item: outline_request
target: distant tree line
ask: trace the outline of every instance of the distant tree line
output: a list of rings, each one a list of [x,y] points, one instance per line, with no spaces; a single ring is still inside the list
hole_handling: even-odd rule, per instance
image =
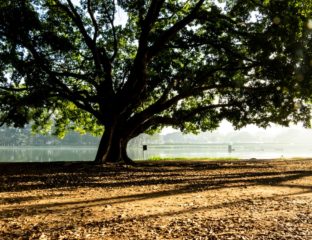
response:
[[[156,135],[141,134],[129,142],[128,148],[142,147],[142,145],[159,144],[194,144],[217,143],[253,143],[257,142],[272,143],[287,143],[285,142],[301,144],[312,142],[312,133],[310,129],[296,129],[288,128],[275,135],[269,135],[263,129],[253,133],[246,131],[231,131],[227,133],[222,133],[218,130],[211,132],[201,133],[197,135],[191,134],[184,134],[180,132],[176,132],[163,135],[154,134]],[[52,135],[41,135],[32,133],[31,127],[29,125],[24,128],[2,127],[0,129],[0,146],[58,146],[62,145],[71,146],[98,146],[100,138],[87,134],[82,135],[73,131],[69,132],[63,139],[58,138]]]
[[[28,125],[24,128],[17,128],[4,126],[0,128],[0,146],[58,146],[62,145],[71,146],[79,146],[83,145],[88,146],[97,146],[99,142],[100,138],[93,136],[90,134],[81,134],[77,132],[71,131],[63,138],[61,139],[53,135],[47,135],[35,134],[33,133],[30,125]],[[143,144],[159,144],[163,143],[163,136],[157,135],[152,136],[145,134],[141,134],[128,143],[128,147],[135,147],[140,146]]]
[[[62,139],[56,137],[52,135],[47,135],[33,134],[29,125],[24,128],[2,127],[0,129],[0,146],[44,146],[48,145],[52,146],[67,145],[85,145],[87,146],[98,145],[99,139],[98,137],[95,137],[89,134],[82,135],[76,132],[70,132]]]

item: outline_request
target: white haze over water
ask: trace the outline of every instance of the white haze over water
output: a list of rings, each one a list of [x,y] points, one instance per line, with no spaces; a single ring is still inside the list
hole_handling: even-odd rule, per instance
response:
[[[221,122],[220,127],[215,130],[216,131],[221,133],[222,134],[227,134],[233,132],[240,132],[242,131],[247,132],[253,135],[255,135],[260,132],[263,133],[267,134],[271,136],[277,135],[280,133],[290,130],[298,130],[311,131],[311,137],[312,135],[312,129],[307,129],[299,125],[293,125],[289,127],[285,127],[274,124],[272,124],[272,126],[265,128],[267,129],[256,127],[258,126],[253,125],[249,125],[245,127],[238,130],[235,130],[231,123],[229,123],[229,122],[225,120]],[[167,127],[162,130],[161,135],[165,135],[171,133],[178,132],[178,130],[176,130],[171,127]]]
[[[297,157],[312,158],[312,129],[306,129],[299,125],[293,125],[289,127],[285,127],[274,125],[265,129],[253,125],[249,125],[236,131],[229,122],[223,121],[218,129],[214,131],[201,133],[197,135],[189,134],[182,134],[176,130],[169,128],[164,129],[160,136],[161,140],[159,145],[153,145],[154,142],[146,138],[147,142],[151,144],[149,156],[158,155],[162,157],[236,157],[242,159],[254,159],[289,158]],[[166,149],[165,145],[169,146],[169,149]]]

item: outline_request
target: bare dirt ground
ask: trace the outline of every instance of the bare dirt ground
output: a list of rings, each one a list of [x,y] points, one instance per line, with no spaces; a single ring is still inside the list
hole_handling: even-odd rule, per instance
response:
[[[131,239],[214,239],[312,239],[312,159],[303,160],[208,162],[203,161],[163,162],[147,162],[134,167],[117,166],[93,166],[86,164],[66,164],[62,163],[46,164],[0,164],[0,240],[13,239]]]

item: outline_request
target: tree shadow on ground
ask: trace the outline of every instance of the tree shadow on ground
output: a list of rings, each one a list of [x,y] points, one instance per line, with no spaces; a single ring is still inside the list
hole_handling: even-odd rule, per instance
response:
[[[294,180],[311,175],[312,171],[308,170],[283,170],[272,168],[269,163],[258,162],[220,163],[216,164],[207,162],[172,162],[163,164],[142,164],[143,166],[135,167],[111,166],[93,166],[86,164],[77,163],[71,164],[62,163],[36,164],[16,164],[0,165],[0,192],[13,192],[50,189],[67,188],[69,189],[82,187],[99,188],[118,188],[136,186],[165,185],[183,185],[183,189],[189,189],[198,190],[213,187],[227,186],[235,184],[273,184],[285,181]],[[226,169],[230,171],[220,173],[218,170]],[[199,173],[203,171],[209,171],[204,174]],[[179,186],[177,190],[182,191]],[[239,170],[236,173],[233,169]]]
[[[82,221],[77,221],[65,223],[60,221],[52,222],[41,222],[34,225],[29,225],[23,231],[24,237],[28,235],[33,237],[34,233],[40,235],[43,228],[45,233],[51,233],[56,237],[52,239],[59,239],[59,233],[67,230],[71,232],[77,229],[88,229],[88,231],[98,231],[111,228],[116,234],[120,235],[120,230],[124,230],[130,227],[133,228],[133,226],[142,228],[147,227],[146,224],[148,222],[149,231],[153,229],[160,230],[162,233],[164,229],[159,227],[158,219],[165,217],[175,217],[173,221],[170,223],[171,225],[178,224],[178,231],[181,231],[182,226],[189,231],[191,227],[197,227],[198,231],[202,232],[204,227],[222,234],[229,233],[235,236],[236,232],[228,232],[227,223],[233,224],[233,218],[234,220],[242,221],[240,216],[229,216],[225,219],[216,219],[209,217],[203,217],[195,226],[193,221],[189,222],[188,214],[194,214],[211,210],[217,210],[237,208],[253,208],[253,201],[277,201],[281,199],[303,195],[311,192],[311,188],[307,191],[303,190],[295,193],[285,194],[281,194],[277,196],[260,197],[256,197],[251,200],[243,199],[211,204],[208,206],[190,207],[172,211],[164,211],[160,213],[154,213],[135,216],[126,216],[124,217],[116,216],[112,218],[105,218],[100,220]],[[0,232],[0,236],[4,239],[14,239],[19,237],[19,235],[11,231]],[[51,209],[41,212],[45,214],[54,213],[54,209]],[[253,222],[248,218],[249,225],[242,226],[249,228]],[[271,230],[266,227],[266,230],[276,232],[273,225]],[[220,239],[218,238],[208,238],[206,234],[204,239]],[[19,215],[13,215],[10,217],[18,217]],[[78,212],[83,209],[74,209]],[[42,213],[36,210],[37,214]],[[264,235],[260,231],[260,236]],[[29,208],[27,213],[31,212]],[[25,215],[25,211],[21,215]],[[224,240],[228,238],[220,238]],[[101,202],[96,203],[101,205]],[[253,234],[257,237],[256,233]],[[26,216],[30,216],[28,213]]]
[[[58,189],[63,191],[86,187],[92,189],[103,188],[112,189],[117,189],[129,187],[135,187],[165,185],[170,188],[157,191],[148,190],[143,193],[139,193],[114,197],[102,198],[95,198],[91,200],[68,201],[59,203],[53,202],[45,204],[21,205],[22,202],[54,197],[51,195],[27,197],[4,198],[1,203],[19,203],[18,208],[21,210],[17,212],[14,207],[0,211],[0,216],[5,217],[14,217],[22,215],[27,216],[43,214],[51,212],[55,213],[69,210],[110,204],[110,205],[177,195],[187,193],[198,193],[205,191],[227,188],[238,188],[258,185],[262,185],[299,188],[305,192],[312,192],[312,185],[307,185],[289,184],[289,181],[294,181],[306,177],[312,177],[312,170],[283,170],[276,167],[270,167],[270,163],[257,162],[251,163],[218,163],[219,168],[216,168],[216,163],[213,163],[214,168],[210,168],[211,163],[192,163],[156,165],[132,167],[111,166],[99,167],[78,164],[66,165],[60,163],[56,164],[42,165],[38,164],[28,165],[18,165],[18,169],[7,166],[1,169],[0,179],[6,181],[1,181],[0,192],[6,193],[24,191],[54,189]],[[218,171],[226,166],[229,171]],[[230,169],[234,166],[234,169],[240,169],[236,172]],[[203,175],[203,168],[206,172]],[[157,168],[158,172],[154,173]]]

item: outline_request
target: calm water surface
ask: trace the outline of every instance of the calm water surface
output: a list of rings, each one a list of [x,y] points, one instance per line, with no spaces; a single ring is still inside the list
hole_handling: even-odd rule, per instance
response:
[[[0,147],[0,162],[41,162],[64,161],[90,161],[94,159],[96,153],[97,147]]]
[[[196,144],[197,145],[187,144],[147,145],[147,151],[143,151],[142,146],[128,149],[128,155],[135,160],[145,160],[154,157],[188,157],[192,158],[201,157],[235,157],[245,159],[256,158],[261,159],[287,157],[312,157],[312,144],[301,145],[299,146],[291,144],[277,144],[251,143],[249,144]],[[67,147],[0,147],[0,162],[42,162],[65,161],[93,161],[98,147],[72,146]]]

